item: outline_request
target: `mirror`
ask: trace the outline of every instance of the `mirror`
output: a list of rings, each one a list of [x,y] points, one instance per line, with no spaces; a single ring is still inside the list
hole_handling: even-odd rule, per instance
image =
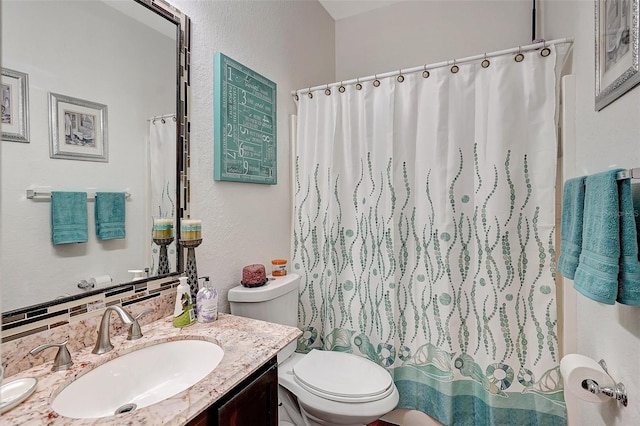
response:
[[[27,141],[6,140],[5,133],[9,119],[3,114],[3,138],[1,145],[1,280],[2,311],[6,313],[30,306],[104,290],[132,280],[131,270],[149,269],[151,276],[157,276],[159,247],[151,241],[153,217],[173,218],[175,239],[179,239],[179,220],[185,212],[188,180],[185,159],[188,152],[188,122],[185,105],[188,89],[188,18],[162,0],[26,1],[3,1],[2,20],[3,93],[7,69],[26,74],[28,103],[10,98],[14,118],[22,113],[29,128]],[[88,242],[76,244],[53,244],[51,234],[51,191],[87,191]],[[97,192],[125,192],[130,195],[125,202],[125,239],[99,240],[96,235],[92,194]],[[180,250],[175,249],[175,240],[168,248],[169,274],[183,271]],[[78,283],[106,275],[113,278],[92,289],[79,289]],[[102,148],[103,159],[95,160],[90,155]],[[106,106],[104,117],[94,109],[96,104]],[[28,199],[27,190],[36,190],[36,196]],[[68,151],[71,155],[54,155],[57,150]],[[103,130],[102,142],[96,136],[100,126]],[[59,126],[53,126],[56,116],[60,117]]]

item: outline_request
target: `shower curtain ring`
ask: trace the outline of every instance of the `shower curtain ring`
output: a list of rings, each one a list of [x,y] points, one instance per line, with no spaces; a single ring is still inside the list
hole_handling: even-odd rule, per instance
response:
[[[543,40],[543,48],[540,53],[542,57],[546,57],[550,55],[551,51],[550,50],[546,45],[546,40]]]
[[[329,85],[327,84],[325,91],[325,95],[330,96],[331,94],[331,90],[329,89]]]
[[[342,81],[341,80],[340,85],[338,89],[340,93],[344,93],[346,89],[344,86]]]
[[[453,61],[453,65],[450,70],[451,70],[452,74],[453,72],[454,74],[459,72],[459,68],[456,64],[455,58]]]
[[[398,74],[397,81],[400,83],[402,83],[405,79],[403,75],[402,76],[402,71],[400,68],[399,72],[399,76]]]
[[[484,55],[484,59],[481,64],[482,67],[484,68],[488,68],[490,66],[490,62],[487,58],[486,52]]]
[[[357,90],[361,90],[362,88],[362,84],[359,82],[359,78],[357,78],[357,82],[355,87],[356,87]]]
[[[430,72],[427,70],[427,66],[425,63],[424,68],[424,70],[422,74],[423,78],[428,78],[430,76]]]
[[[521,46],[518,47],[518,52],[515,57],[515,61],[518,62],[522,62],[524,60],[524,56],[521,52]]]
[[[293,96],[295,100],[295,101],[299,101],[299,96],[297,90]]]
[[[164,118],[161,118],[161,123],[163,124],[167,123],[166,122]]]
[[[380,86],[380,82],[377,78],[377,75],[374,75],[374,79],[375,78],[373,82],[373,86],[375,87],[379,87]]]
[[[308,92],[308,96],[311,100],[313,97],[313,95],[311,91],[311,89],[309,86]]]

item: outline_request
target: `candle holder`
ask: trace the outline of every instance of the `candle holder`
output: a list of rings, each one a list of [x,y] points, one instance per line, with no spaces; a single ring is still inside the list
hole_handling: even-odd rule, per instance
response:
[[[187,261],[186,270],[188,281],[190,287],[191,295],[192,300],[195,301],[197,296],[198,288],[198,279],[196,262],[195,249],[197,247],[202,243],[202,239],[194,239],[192,240],[180,240],[180,244],[187,249]]]
[[[169,238],[153,238],[153,242],[159,246],[160,246],[159,262],[157,274],[162,275],[168,274],[170,271],[168,256],[167,251],[167,246],[171,244],[175,239],[171,237]]]

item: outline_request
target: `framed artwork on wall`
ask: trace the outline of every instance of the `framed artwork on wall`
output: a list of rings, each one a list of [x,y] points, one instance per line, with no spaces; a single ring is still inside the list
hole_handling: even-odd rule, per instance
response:
[[[28,74],[4,68],[2,68],[1,94],[2,98],[1,111],[2,140],[16,142],[29,143],[29,120],[28,97]]]
[[[217,51],[214,57],[214,180],[276,185],[277,181],[277,84],[258,73]]]
[[[595,109],[599,111],[626,93],[640,82],[639,55],[639,31],[640,27],[639,10],[639,0],[595,0],[595,51]]]
[[[102,104],[53,93],[49,93],[50,131],[50,158],[108,162],[107,113],[107,106]]]

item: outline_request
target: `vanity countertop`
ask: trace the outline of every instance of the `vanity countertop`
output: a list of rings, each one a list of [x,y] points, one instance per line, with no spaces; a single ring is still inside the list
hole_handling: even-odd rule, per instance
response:
[[[126,340],[126,333],[110,338],[115,348],[108,353],[101,355],[91,354],[92,346],[71,354],[74,364],[70,369],[58,372],[51,372],[52,361],[5,378],[4,383],[23,377],[34,377],[39,380],[35,392],[21,404],[2,415],[2,424],[39,425],[74,425],[169,424],[174,425],[186,423],[212,404],[275,355],[282,348],[297,338],[301,332],[296,328],[221,313],[218,320],[212,323],[197,323],[180,329],[172,326],[172,317],[167,317],[142,327],[143,338],[132,341]],[[182,339],[196,339],[213,341],[224,349],[224,357],[215,370],[190,388],[159,403],[117,416],[92,419],[74,419],[62,416],[51,409],[50,402],[63,388],[85,372],[118,356],[141,348],[162,342]]]

